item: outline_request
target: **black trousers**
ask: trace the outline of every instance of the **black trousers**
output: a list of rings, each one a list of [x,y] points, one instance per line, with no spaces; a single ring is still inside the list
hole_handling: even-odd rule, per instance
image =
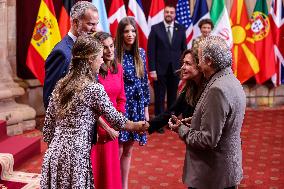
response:
[[[166,75],[158,75],[158,80],[156,81],[154,81],[154,96],[155,98],[154,107],[155,105],[154,110],[155,115],[159,115],[161,113],[165,111],[165,96],[167,92],[167,108],[171,107],[175,102],[177,97],[177,92],[179,80],[179,76],[176,74],[174,72],[171,67],[171,65],[170,64]]]
[[[237,187],[236,186],[232,186],[232,187],[223,188],[226,189],[237,189]],[[197,188],[190,187],[187,189],[195,189]]]

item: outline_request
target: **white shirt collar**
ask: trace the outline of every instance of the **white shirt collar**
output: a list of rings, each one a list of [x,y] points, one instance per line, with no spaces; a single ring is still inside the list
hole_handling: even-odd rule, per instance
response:
[[[172,29],[174,26],[174,21],[170,24],[169,24],[164,21],[164,22],[166,29],[169,25]]]
[[[68,35],[71,37],[74,42],[77,40],[77,37],[69,31],[68,30]]]

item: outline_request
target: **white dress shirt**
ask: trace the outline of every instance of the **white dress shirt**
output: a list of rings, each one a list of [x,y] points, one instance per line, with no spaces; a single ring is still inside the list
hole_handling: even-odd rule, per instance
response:
[[[171,24],[169,24],[164,21],[165,29],[166,27],[166,33],[168,29],[168,26],[170,26],[169,30],[170,28],[171,37],[173,37],[174,23],[173,21]]]
[[[68,35],[71,37],[74,42],[74,44],[77,39],[77,37],[69,31],[68,30]]]

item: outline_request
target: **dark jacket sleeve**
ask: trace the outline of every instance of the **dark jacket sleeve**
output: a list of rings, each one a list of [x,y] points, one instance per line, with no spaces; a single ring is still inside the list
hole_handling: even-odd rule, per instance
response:
[[[149,122],[150,126],[148,129],[149,134],[151,134],[155,131],[163,127],[168,124],[168,120],[171,118],[171,114],[172,115],[178,116],[182,114],[187,114],[188,108],[193,109],[188,106],[191,106],[187,104],[185,98],[185,94],[184,92],[180,94],[180,95],[174,104],[166,111],[160,114],[151,120]]]
[[[66,54],[62,50],[58,49],[54,49],[51,53],[46,60],[45,65],[45,78],[43,90],[43,99],[45,108],[47,109],[49,101],[50,96],[58,80],[59,80],[64,76],[65,76],[68,70],[70,60],[68,58]]]

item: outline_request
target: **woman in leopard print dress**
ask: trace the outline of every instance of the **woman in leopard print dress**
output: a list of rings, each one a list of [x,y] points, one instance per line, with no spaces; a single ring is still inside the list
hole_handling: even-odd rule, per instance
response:
[[[64,78],[59,81],[54,90],[46,113],[45,121],[43,131],[43,135],[44,141],[48,143],[48,148],[45,154],[42,167],[42,175],[40,183],[42,189],[46,189],[50,188],[54,189],[63,188],[61,189],[78,188],[90,189],[94,188],[94,184],[90,159],[91,141],[91,134],[96,121],[102,115],[110,124],[118,127],[118,129],[145,131],[147,125],[142,122],[133,123],[127,119],[113,107],[102,85],[96,81],[96,75],[103,61],[102,57],[103,53],[103,46],[91,36],[78,37],[73,47],[72,52],[72,62],[70,66],[69,72]]]

